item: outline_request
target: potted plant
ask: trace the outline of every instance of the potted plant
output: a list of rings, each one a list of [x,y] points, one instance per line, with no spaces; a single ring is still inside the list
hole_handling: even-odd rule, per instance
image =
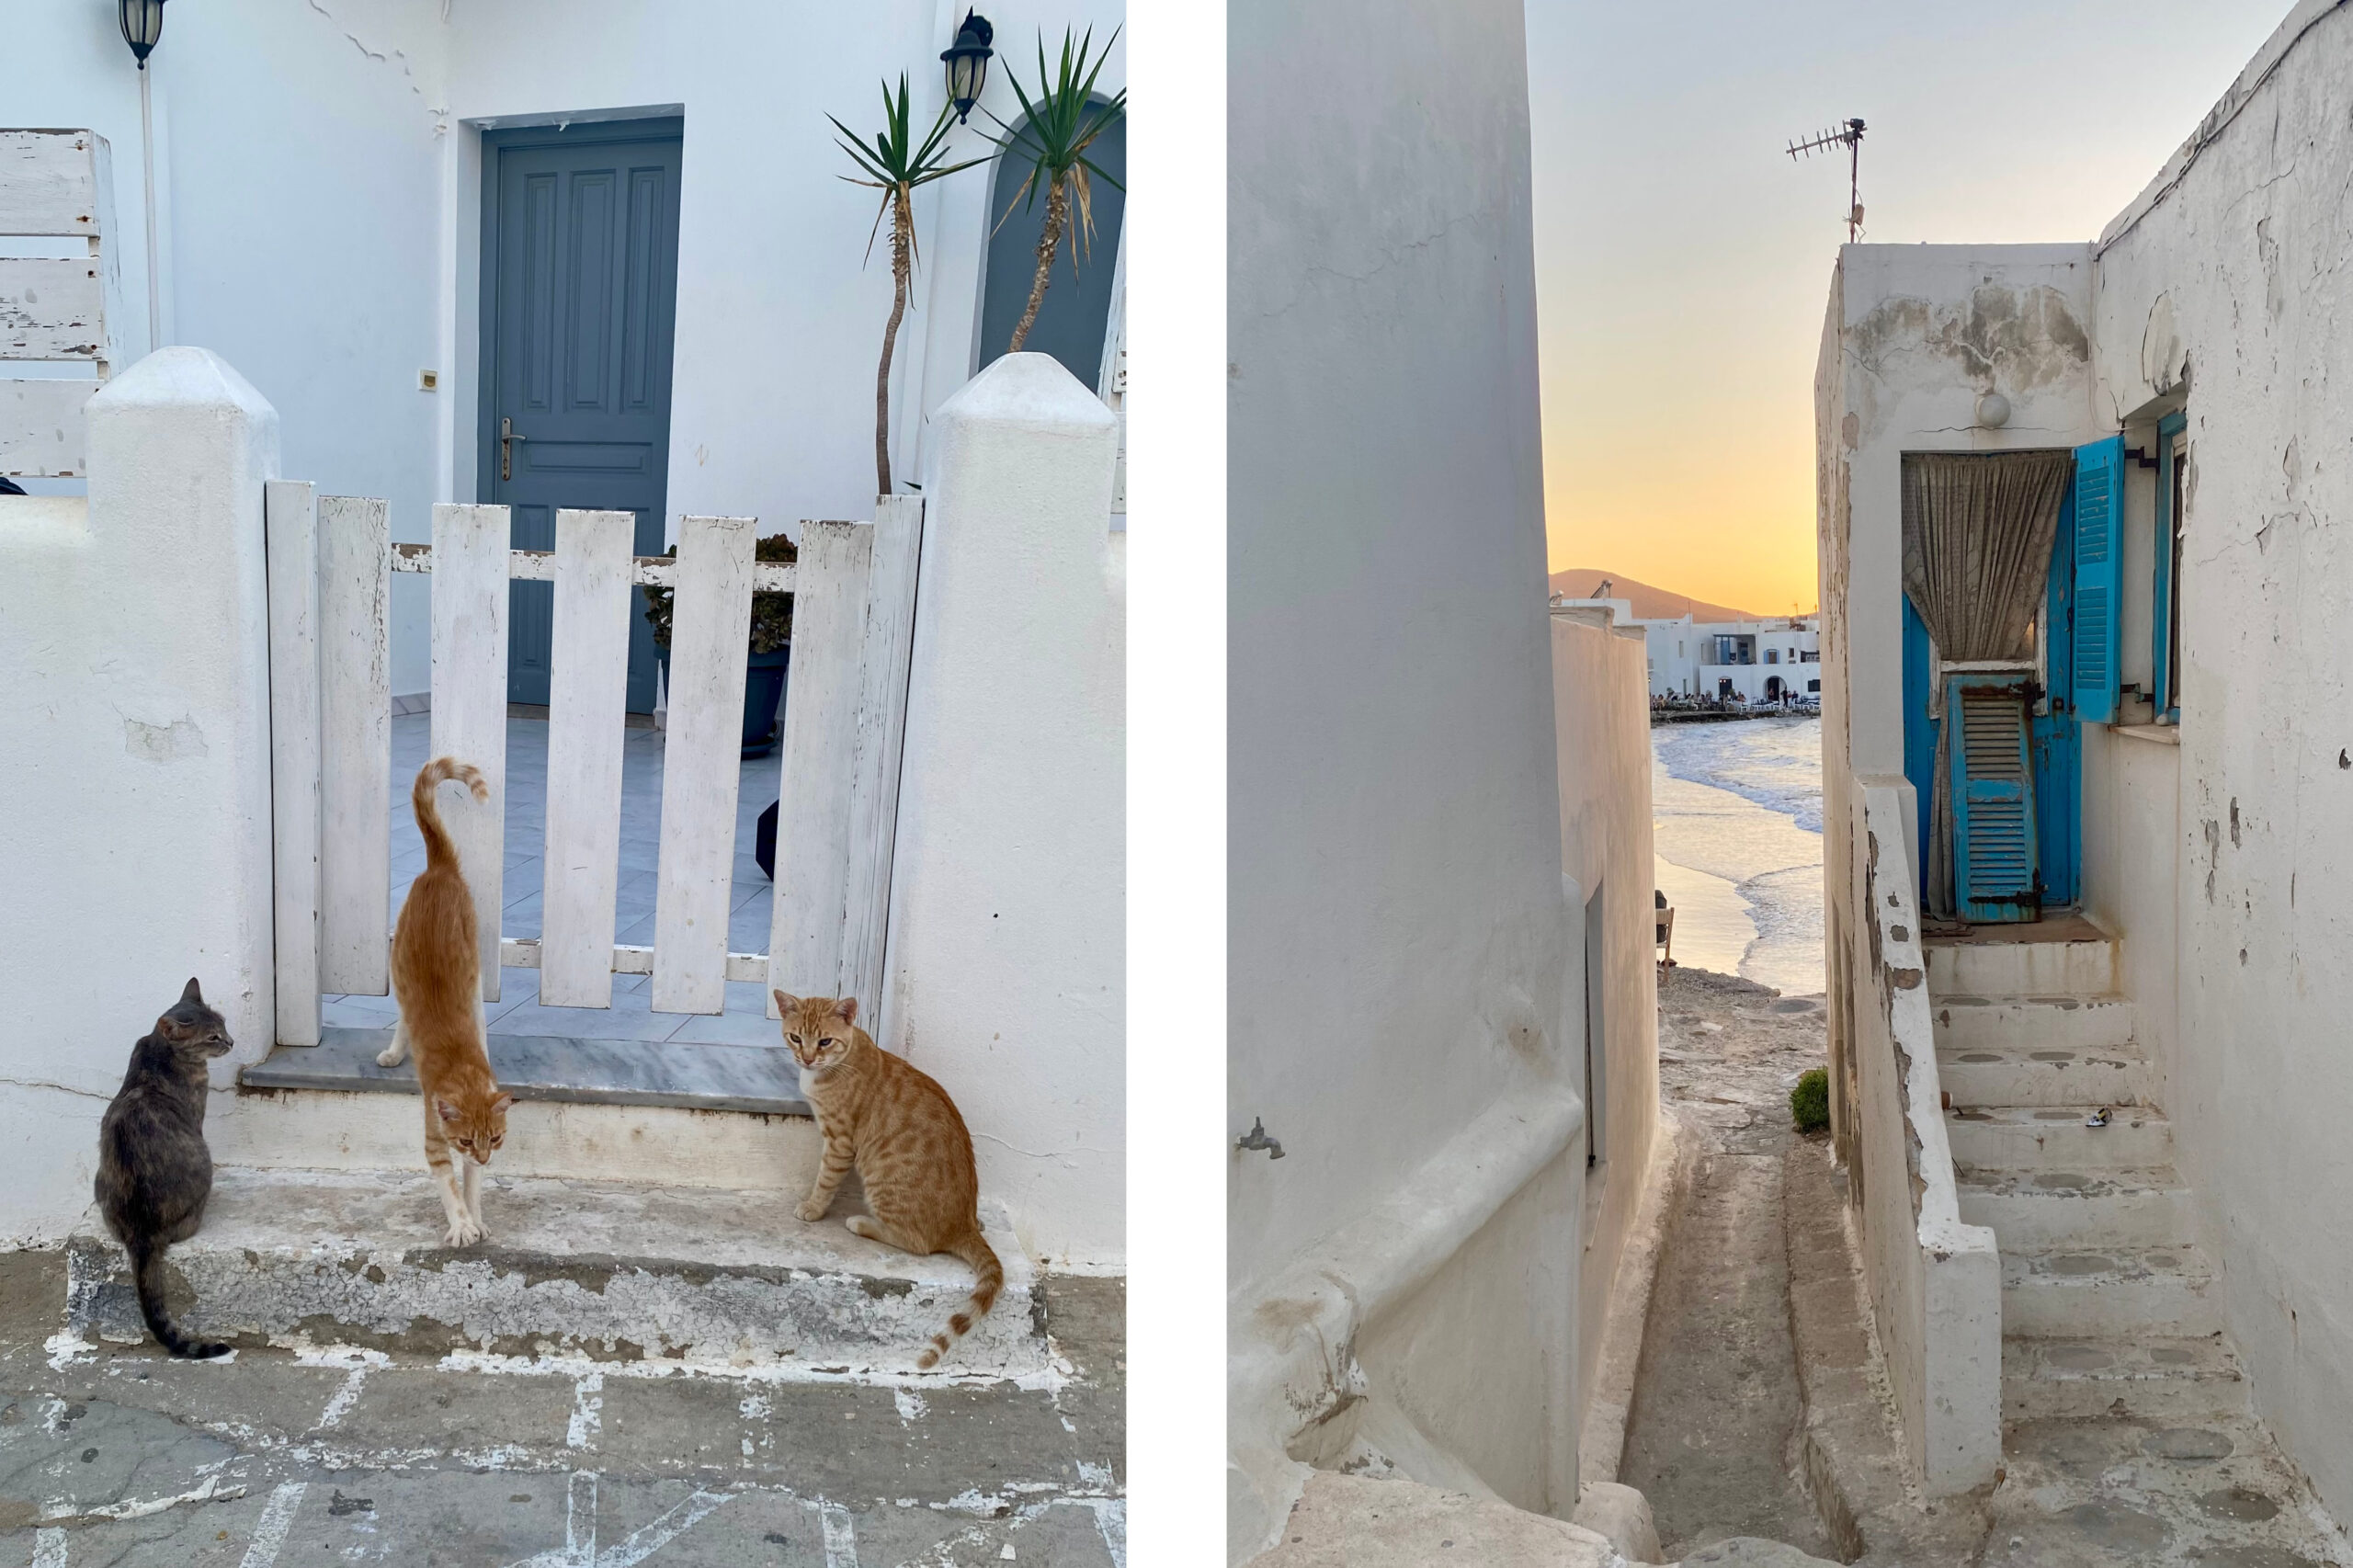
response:
[[[780,733],[788,679],[794,597],[783,591],[763,591],[753,594],[745,700],[742,756],[746,759],[768,756]],[[665,687],[669,677],[674,590],[647,586],[644,616],[651,629]],[[797,548],[787,535],[779,533],[756,540],[756,560],[765,562],[796,562]],[[675,544],[665,553],[675,556]]]

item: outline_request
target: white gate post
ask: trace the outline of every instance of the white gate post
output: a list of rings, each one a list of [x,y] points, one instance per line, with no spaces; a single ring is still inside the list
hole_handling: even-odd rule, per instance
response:
[[[236,1065],[267,1056],[276,1039],[271,744],[265,484],[278,474],[278,415],[232,367],[206,349],[175,346],[146,357],[97,392],[86,404],[90,531],[108,570],[108,591],[86,611],[108,623],[108,703],[123,716],[119,752],[91,762],[85,801],[120,793],[117,812],[105,818],[109,873],[91,876],[77,894],[106,911],[110,986],[143,1028],[197,975],[207,1001],[224,1015],[237,1049],[214,1073],[225,1083]],[[38,944],[13,960],[39,971],[47,965]],[[87,964],[88,952],[56,958],[60,966]],[[44,897],[26,888],[28,910],[43,911]]]

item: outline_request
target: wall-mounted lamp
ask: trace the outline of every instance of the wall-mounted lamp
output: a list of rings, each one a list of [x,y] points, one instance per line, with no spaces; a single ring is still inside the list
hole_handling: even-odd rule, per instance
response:
[[[2008,400],[1997,392],[1988,392],[1978,398],[1976,405],[1976,417],[1979,424],[1988,427],[1998,428],[2006,425],[2010,415],[2011,408]]]
[[[139,69],[144,72],[147,59],[160,40],[165,0],[119,0],[119,16],[122,35],[136,58]]]
[[[939,56],[946,67],[948,97],[961,124],[981,97],[993,51],[993,25],[971,10],[960,27],[954,43]]]

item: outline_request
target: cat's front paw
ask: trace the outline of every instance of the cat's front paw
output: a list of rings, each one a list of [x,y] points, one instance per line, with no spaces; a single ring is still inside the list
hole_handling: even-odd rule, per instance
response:
[[[810,1200],[805,1200],[798,1206],[797,1212],[800,1219],[809,1222],[816,1222],[824,1220],[829,1205]]]
[[[446,1244],[451,1246],[466,1246],[481,1242],[484,1237],[485,1233],[481,1225],[468,1216],[452,1221],[445,1236]]]
[[[388,1047],[374,1058],[378,1065],[387,1068],[396,1067],[405,1060],[405,1051],[398,1045]]]

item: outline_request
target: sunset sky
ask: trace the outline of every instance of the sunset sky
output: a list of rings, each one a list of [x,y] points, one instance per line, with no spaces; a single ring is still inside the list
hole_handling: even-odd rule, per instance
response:
[[[1844,153],[1794,163],[1780,151],[1789,140],[1858,115],[1868,122],[1860,162],[1867,243],[2088,241],[2154,176],[2286,15],[2290,0],[1738,0],[1631,5],[1616,0],[1530,0],[1528,6],[1550,567],[1601,566],[1663,587],[1768,614],[1816,604],[1812,379],[1847,196]]]

